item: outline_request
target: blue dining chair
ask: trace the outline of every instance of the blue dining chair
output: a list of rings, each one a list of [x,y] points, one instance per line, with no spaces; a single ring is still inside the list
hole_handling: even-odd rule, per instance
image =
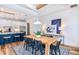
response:
[[[33,53],[32,49],[33,51],[34,41],[34,40],[30,38],[25,38],[24,40],[26,44],[24,46],[26,50],[30,51],[31,49],[32,53]]]
[[[51,54],[57,55],[58,53],[60,56],[61,52],[60,54],[60,48],[61,40],[59,41],[57,41],[56,45],[52,45],[50,46],[51,52]]]
[[[44,50],[42,43],[42,42],[35,40],[34,42],[35,44],[33,46],[33,54],[37,55],[35,54],[37,53],[35,52],[40,51],[41,55],[45,53],[43,52]]]

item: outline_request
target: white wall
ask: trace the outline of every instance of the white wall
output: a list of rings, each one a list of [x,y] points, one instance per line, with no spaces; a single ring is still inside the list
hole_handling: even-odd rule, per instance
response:
[[[11,26],[12,28],[12,29],[18,28],[19,30],[19,26],[26,26],[26,22],[18,21],[10,20],[4,19],[0,19],[0,27],[7,26]],[[13,31],[14,31],[15,30],[13,30]]]
[[[17,26],[21,26],[19,25],[23,26],[24,25],[25,27],[25,22],[17,21],[4,19],[0,19],[0,26],[14,26],[12,25]]]
[[[52,11],[54,9],[51,9],[51,11],[47,11],[50,12],[41,17],[41,21],[43,25],[49,26],[51,24],[51,20],[61,18],[61,19],[64,24],[63,32],[64,34],[64,44],[74,46],[79,47],[79,35],[78,37],[79,33],[79,25],[78,27],[79,23],[78,24],[79,20],[79,7],[75,7],[77,8],[74,8],[66,10],[59,12],[55,13],[57,12],[53,13]],[[45,11],[45,13],[46,13],[46,12]]]

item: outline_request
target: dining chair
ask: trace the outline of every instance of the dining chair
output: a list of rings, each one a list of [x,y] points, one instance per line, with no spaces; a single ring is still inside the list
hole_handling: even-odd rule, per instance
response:
[[[41,55],[45,53],[43,51],[44,49],[42,43],[42,42],[35,40],[34,42],[33,49],[33,53],[35,56],[37,52],[40,51]]]
[[[24,48],[29,51],[34,55],[36,55],[37,52],[40,51],[41,55],[44,54],[44,49],[43,45],[40,41],[34,40],[27,38],[26,37],[23,41],[23,48]],[[26,43],[26,44],[25,45],[25,43]]]
[[[30,38],[26,38],[22,41],[24,42],[23,48],[24,46],[25,50],[30,51],[33,55],[33,52],[34,48],[33,48],[35,44],[34,42],[35,41]],[[25,45],[25,43],[26,43],[26,44]]]
[[[50,53],[55,55],[59,54],[60,55],[61,54],[60,49],[61,40],[59,41],[57,41],[56,45],[52,45],[50,46],[51,52]]]

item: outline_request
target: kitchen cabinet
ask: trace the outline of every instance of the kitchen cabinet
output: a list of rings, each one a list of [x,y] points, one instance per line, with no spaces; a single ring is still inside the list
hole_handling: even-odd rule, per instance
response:
[[[3,45],[4,43],[4,42],[2,38],[3,38],[1,34],[0,36],[0,45]]]
[[[23,36],[26,34],[23,32],[21,33],[8,33],[4,34],[6,33],[2,34],[0,32],[0,45],[6,44],[19,41],[23,41],[24,40]]]
[[[7,43],[11,43],[13,41],[12,34],[5,34],[7,35],[3,35],[2,37],[4,44]]]
[[[16,33],[18,34],[13,34],[13,42],[15,42],[20,41],[21,37],[20,33]]]
[[[23,36],[27,33],[24,32],[19,35],[21,35],[20,40],[21,41],[25,40],[24,39],[24,37]]]

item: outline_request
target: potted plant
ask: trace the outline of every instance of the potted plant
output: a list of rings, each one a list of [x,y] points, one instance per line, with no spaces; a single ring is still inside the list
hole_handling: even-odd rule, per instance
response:
[[[36,37],[40,37],[41,35],[41,31],[38,31],[35,33]]]

